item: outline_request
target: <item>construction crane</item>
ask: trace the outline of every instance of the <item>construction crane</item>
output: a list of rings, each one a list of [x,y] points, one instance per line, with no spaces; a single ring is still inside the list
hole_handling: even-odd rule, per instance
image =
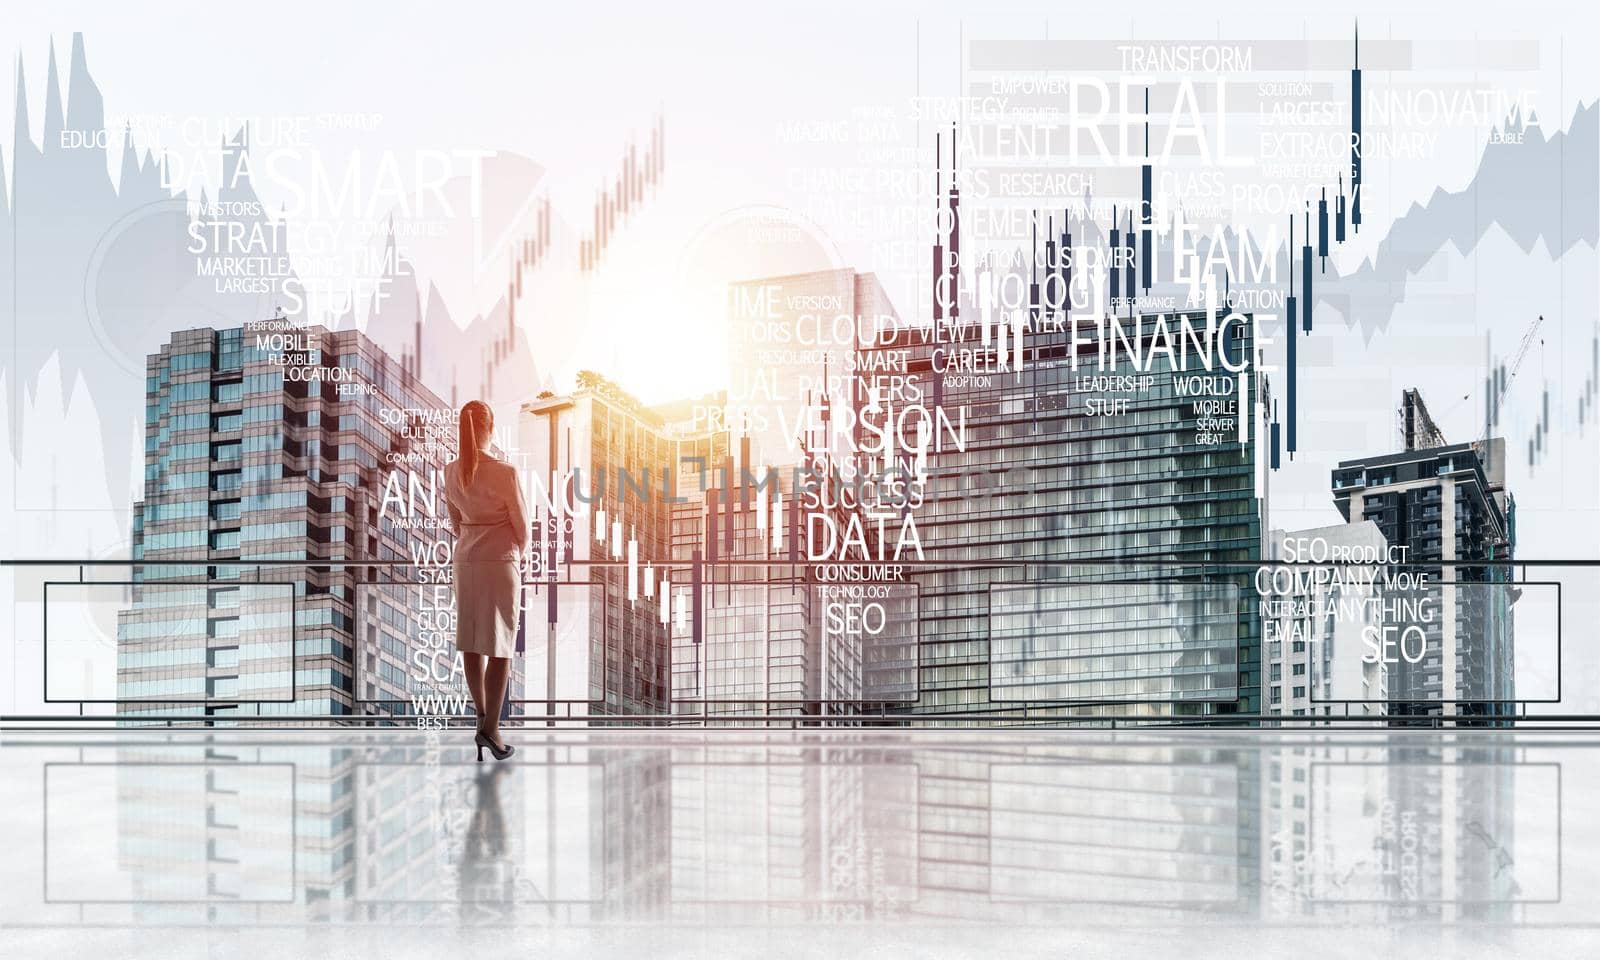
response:
[[[1525,332],[1511,361],[1511,365],[1502,382],[1496,383],[1494,370],[1490,372],[1490,390],[1485,407],[1485,416],[1481,446],[1485,469],[1489,468],[1490,446],[1489,442],[1493,427],[1497,424],[1501,408],[1513,382],[1521,368],[1544,321],[1544,316],[1538,315]]]
[[[1544,321],[1543,315],[1538,315],[1536,319],[1532,322],[1522,338],[1503,382],[1497,385],[1498,389],[1492,389],[1486,408],[1484,431],[1484,439],[1488,439],[1492,427],[1498,423],[1500,409],[1512,383],[1520,370]]]
[[[1442,447],[1447,445],[1446,439],[1429,412],[1419,390],[1412,388],[1403,391],[1401,408],[1399,412],[1404,449],[1408,451]]]

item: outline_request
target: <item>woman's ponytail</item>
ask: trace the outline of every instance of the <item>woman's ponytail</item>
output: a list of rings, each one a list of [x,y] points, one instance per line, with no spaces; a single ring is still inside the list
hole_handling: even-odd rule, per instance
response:
[[[461,465],[463,484],[468,486],[472,483],[482,458],[480,440],[492,430],[492,413],[486,404],[474,399],[463,406],[460,413],[458,440],[458,460]]]

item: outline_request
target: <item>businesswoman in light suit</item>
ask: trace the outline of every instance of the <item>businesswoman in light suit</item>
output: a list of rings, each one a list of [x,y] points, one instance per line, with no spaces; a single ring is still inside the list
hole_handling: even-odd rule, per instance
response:
[[[475,740],[480,762],[486,747],[498,761],[511,756],[515,748],[503,742],[499,729],[501,709],[507,689],[518,624],[521,579],[519,570],[529,530],[526,506],[515,468],[489,453],[494,416],[485,402],[474,400],[465,404],[460,412],[458,457],[444,468],[447,509],[457,534],[453,568],[456,603],[456,644],[463,661],[468,686],[477,710],[478,722]]]

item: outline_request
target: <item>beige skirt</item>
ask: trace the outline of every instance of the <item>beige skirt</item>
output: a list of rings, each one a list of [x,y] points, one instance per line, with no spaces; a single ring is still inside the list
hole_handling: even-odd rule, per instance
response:
[[[456,597],[456,645],[459,652],[506,658],[514,656],[518,621],[520,585],[516,561],[478,561],[458,559],[454,564],[454,585]]]

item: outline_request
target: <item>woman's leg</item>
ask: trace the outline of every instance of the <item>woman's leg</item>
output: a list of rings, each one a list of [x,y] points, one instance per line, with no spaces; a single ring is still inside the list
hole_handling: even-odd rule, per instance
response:
[[[488,657],[484,675],[483,684],[485,698],[484,707],[484,733],[497,743],[502,743],[498,734],[501,711],[508,685],[511,662],[510,658]]]
[[[461,655],[468,688],[477,712],[480,717],[487,713],[485,705],[485,662],[488,658],[482,654],[462,652]]]

